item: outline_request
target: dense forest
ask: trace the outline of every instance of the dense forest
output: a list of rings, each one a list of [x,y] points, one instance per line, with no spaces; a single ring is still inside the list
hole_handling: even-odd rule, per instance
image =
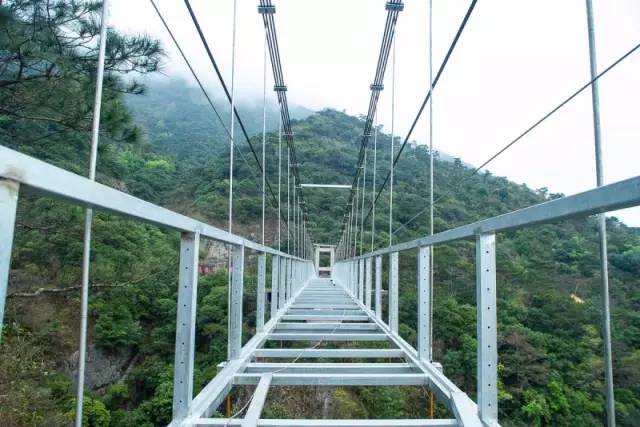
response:
[[[497,237],[500,419],[504,426],[602,426],[604,410],[597,229],[595,218],[583,218],[501,234]],[[179,236],[174,232],[101,212],[94,219],[87,385],[84,414],[87,426],[165,426],[171,415]],[[97,179],[107,185],[224,228],[226,224],[229,155],[228,138],[199,92],[184,82],[157,77],[166,55],[157,41],[145,36],[126,36],[110,30],[107,46],[107,65]],[[84,209],[22,190],[19,204],[6,312],[0,347],[0,426],[65,426],[73,419],[79,316],[83,221]],[[15,0],[0,3],[0,143],[85,176],[87,171],[100,2]],[[474,243],[464,241],[435,248],[435,358],[458,386],[475,398],[476,337]],[[610,216],[608,221],[617,420],[621,426],[639,426],[640,410],[640,233]],[[544,189],[531,189],[485,172],[475,175],[462,161],[435,154],[436,232],[558,197]],[[311,112],[299,106],[292,110],[301,178],[305,182],[351,183],[364,120],[333,110]],[[332,402],[329,417],[413,417],[425,415],[427,401],[421,389],[399,387],[318,389],[314,395],[303,396],[294,389],[280,388],[268,402],[265,416],[320,416],[318,398]],[[213,377],[226,355],[227,272],[201,275],[198,291],[196,393]],[[429,150],[413,143],[405,150],[396,170],[393,225],[395,242],[426,234],[430,226],[426,214],[400,228],[427,204]],[[260,233],[261,191],[256,182],[257,168],[245,140],[237,143],[234,205],[239,232],[252,239]],[[317,242],[336,242],[348,196],[329,190],[306,191],[311,234]],[[400,257],[400,334],[414,344],[416,336],[416,254],[407,252]],[[266,148],[268,180],[277,186],[278,144],[275,106],[269,105]],[[255,267],[249,267],[245,278],[244,339],[255,333]],[[238,107],[255,147],[261,147],[262,108],[258,103],[241,102]],[[388,244],[389,196],[385,191],[376,206],[374,248]],[[379,129],[376,185],[381,184],[390,164],[390,137]],[[275,246],[276,212],[268,208],[267,241]],[[373,163],[370,151],[367,161],[367,186],[371,189]],[[367,251],[372,241],[369,222],[362,240]],[[234,390],[234,401],[241,407],[244,390]]]

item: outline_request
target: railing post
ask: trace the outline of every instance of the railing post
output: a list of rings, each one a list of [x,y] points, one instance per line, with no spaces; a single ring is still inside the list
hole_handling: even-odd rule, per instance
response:
[[[371,276],[372,270],[372,258],[368,257],[365,261],[365,306],[369,309],[371,309],[371,302],[372,280]]]
[[[397,251],[390,254],[389,279],[389,326],[392,332],[398,333],[398,263],[399,256]]]
[[[376,317],[380,320],[382,319],[382,256],[376,256],[375,259],[375,313]]]
[[[358,299],[361,303],[364,302],[364,261],[365,260],[361,259],[357,261],[358,265]]]
[[[232,266],[231,297],[229,303],[228,352],[228,360],[238,359],[241,353],[242,339],[242,333],[243,321],[242,323],[243,287],[244,259],[244,245],[234,245],[232,251]]]
[[[292,296],[292,291],[294,284],[298,283],[299,282],[298,277],[299,272],[298,269],[298,261],[294,260],[291,261],[292,265],[292,280],[289,284],[287,291],[287,302]]]
[[[278,309],[284,308],[285,299],[285,295],[286,283],[288,279],[288,258],[281,257],[280,260],[280,279],[278,285]]]
[[[276,316],[278,309],[278,292],[280,272],[280,257],[275,255],[272,257],[271,286],[271,318],[274,318]]]
[[[496,275],[495,234],[482,234],[477,236],[476,245],[477,335],[478,340],[477,361],[477,374],[478,408],[480,417],[488,426],[497,425],[498,410],[497,405],[497,330],[496,297]]]
[[[432,360],[431,351],[430,333],[431,305],[430,299],[431,295],[430,256],[430,247],[419,247],[418,264],[418,355],[419,359],[428,361]]]
[[[258,256],[258,280],[257,285],[256,308],[256,332],[263,332],[264,327],[265,313],[265,292],[266,270],[266,255],[267,254],[263,253]]]
[[[19,183],[10,180],[0,179],[0,343],[2,338],[2,331],[9,275],[16,216],[19,188]]]
[[[198,272],[199,241],[200,237],[198,233],[183,233],[181,237],[179,271],[176,331],[174,373],[173,419],[181,419],[187,416],[189,406],[191,402],[193,393],[193,380],[195,345],[196,315]]]

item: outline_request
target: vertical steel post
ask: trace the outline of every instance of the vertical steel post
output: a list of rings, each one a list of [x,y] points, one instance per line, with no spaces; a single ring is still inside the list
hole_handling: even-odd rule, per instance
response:
[[[372,268],[372,257],[367,257],[365,263],[365,306],[369,309],[371,309],[372,277],[371,278]]]
[[[377,319],[382,319],[382,256],[376,256],[375,259],[375,314]]]
[[[257,278],[258,280],[257,285],[256,308],[256,332],[258,333],[263,332],[265,317],[265,292],[266,270],[266,254],[263,253],[258,256],[258,265]]]
[[[198,233],[183,233],[181,237],[179,269],[176,333],[174,364],[173,407],[173,420],[185,419],[193,394],[193,381],[195,346],[196,314],[197,300],[199,243],[200,237]]]
[[[601,272],[602,314],[602,331],[604,347],[605,377],[605,385],[607,425],[611,427],[616,426],[615,415],[615,405],[612,360],[610,312],[608,273],[608,260],[606,218],[604,213],[598,215],[598,219]],[[590,72],[593,83],[591,87],[596,167],[596,178],[598,188],[604,184],[601,138],[599,94],[599,84],[597,80],[597,59],[595,41],[595,33],[592,0],[586,0],[590,62]]]
[[[274,255],[272,258],[271,297],[271,318],[275,318],[277,314],[278,308],[278,291],[280,279],[280,257]]]
[[[365,260],[361,259],[357,261],[358,263],[358,299],[361,303],[364,302],[364,261]]]
[[[4,179],[0,179],[0,343],[2,338],[2,333],[4,314],[10,269],[10,265],[14,232],[19,189],[20,184],[16,182]]]
[[[242,339],[242,329],[243,325],[242,321],[243,289],[244,257],[244,245],[234,245],[232,251],[232,268],[231,295],[228,313],[229,320],[228,335],[228,360],[238,359],[241,353]]]
[[[399,293],[398,289],[399,285],[398,280],[399,256],[398,252],[393,252],[388,256],[390,257],[389,274],[389,326],[392,332],[398,333],[398,299]]]
[[[93,212],[91,208],[87,208],[85,212],[84,234],[83,245],[81,307],[79,343],[78,378],[76,392],[76,402],[75,427],[81,427],[82,421],[84,391],[84,377],[86,361],[86,350],[88,315],[89,283],[89,269],[90,268],[92,224]],[[109,1],[103,0],[102,8],[99,47],[92,122],[91,143],[89,165],[89,179],[95,182],[99,136],[101,105],[104,75],[104,65],[106,53],[107,25]]]
[[[281,309],[285,304],[285,294],[286,284],[288,280],[289,271],[288,270],[288,258],[280,257],[280,279],[278,285],[278,308]]]
[[[498,416],[497,399],[497,336],[496,271],[495,234],[483,234],[476,237],[476,270],[477,312],[477,337],[478,341],[477,354],[477,375],[478,409],[480,417],[485,424],[490,426],[497,425]]]
[[[431,338],[430,334],[431,328],[431,286],[432,288],[430,269],[430,247],[419,247],[418,262],[418,352],[418,356],[421,360],[432,361],[431,348]]]

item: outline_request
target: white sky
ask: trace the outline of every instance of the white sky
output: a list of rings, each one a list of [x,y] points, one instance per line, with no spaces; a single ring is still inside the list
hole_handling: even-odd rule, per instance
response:
[[[434,98],[434,147],[477,166],[589,80],[585,0],[480,0],[438,86]],[[282,64],[290,102],[318,110],[328,106],[354,114],[366,114],[386,13],[383,0],[274,0]],[[487,167],[492,173],[528,184],[531,188],[548,187],[551,192],[576,193],[596,186],[590,95],[588,90]],[[605,183],[640,175],[640,50],[634,54],[600,80]],[[405,136],[428,87],[427,56],[427,0],[407,0],[398,20],[396,78],[396,133]],[[599,70],[603,69],[640,42],[640,0],[594,0],[594,4]],[[264,31],[256,0],[237,0],[236,92],[247,98],[261,97]],[[162,40],[169,54],[164,72],[170,76],[192,80],[148,0],[112,0],[111,23],[124,32],[145,32]],[[230,78],[233,0],[191,0],[227,82]],[[214,87],[219,86],[182,0],[156,0],[201,78]],[[469,0],[434,0],[434,75],[469,4]],[[379,107],[379,121],[391,130],[391,61]],[[630,225],[640,226],[640,207],[614,213]],[[412,138],[425,144],[428,134],[428,114],[424,115]],[[274,83],[269,72],[268,89]]]

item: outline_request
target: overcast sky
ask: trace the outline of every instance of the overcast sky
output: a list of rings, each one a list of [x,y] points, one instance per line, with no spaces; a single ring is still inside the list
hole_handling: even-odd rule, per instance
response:
[[[480,0],[434,95],[434,147],[472,164],[480,164],[589,80],[585,0]],[[277,10],[275,17],[289,101],[315,110],[330,107],[356,114],[366,113],[386,15],[384,0],[274,0]],[[573,194],[596,186],[590,92],[585,92],[487,167],[491,172],[535,188],[546,187],[552,192]],[[605,182],[610,183],[640,174],[640,51],[636,52],[604,77],[600,82]],[[395,133],[404,137],[428,88],[427,25],[427,0],[406,0],[397,24],[396,105]],[[603,69],[640,42],[640,0],[594,0],[599,70]],[[261,16],[256,12],[257,0],[237,0],[236,88],[241,97],[261,100],[264,34]],[[115,28],[128,32],[145,32],[162,40],[169,54],[164,71],[169,76],[192,80],[148,0],[112,0],[110,19]],[[233,0],[191,0],[225,78],[230,83]],[[213,72],[182,0],[156,0],[159,7],[203,80],[218,88]],[[434,0],[434,74],[469,4],[469,0]],[[391,126],[391,61],[379,107],[379,120],[389,132]],[[640,207],[614,213],[630,225],[640,226]],[[412,137],[419,142],[427,143],[428,118],[426,113]],[[272,75],[268,74],[268,88],[273,85]]]

